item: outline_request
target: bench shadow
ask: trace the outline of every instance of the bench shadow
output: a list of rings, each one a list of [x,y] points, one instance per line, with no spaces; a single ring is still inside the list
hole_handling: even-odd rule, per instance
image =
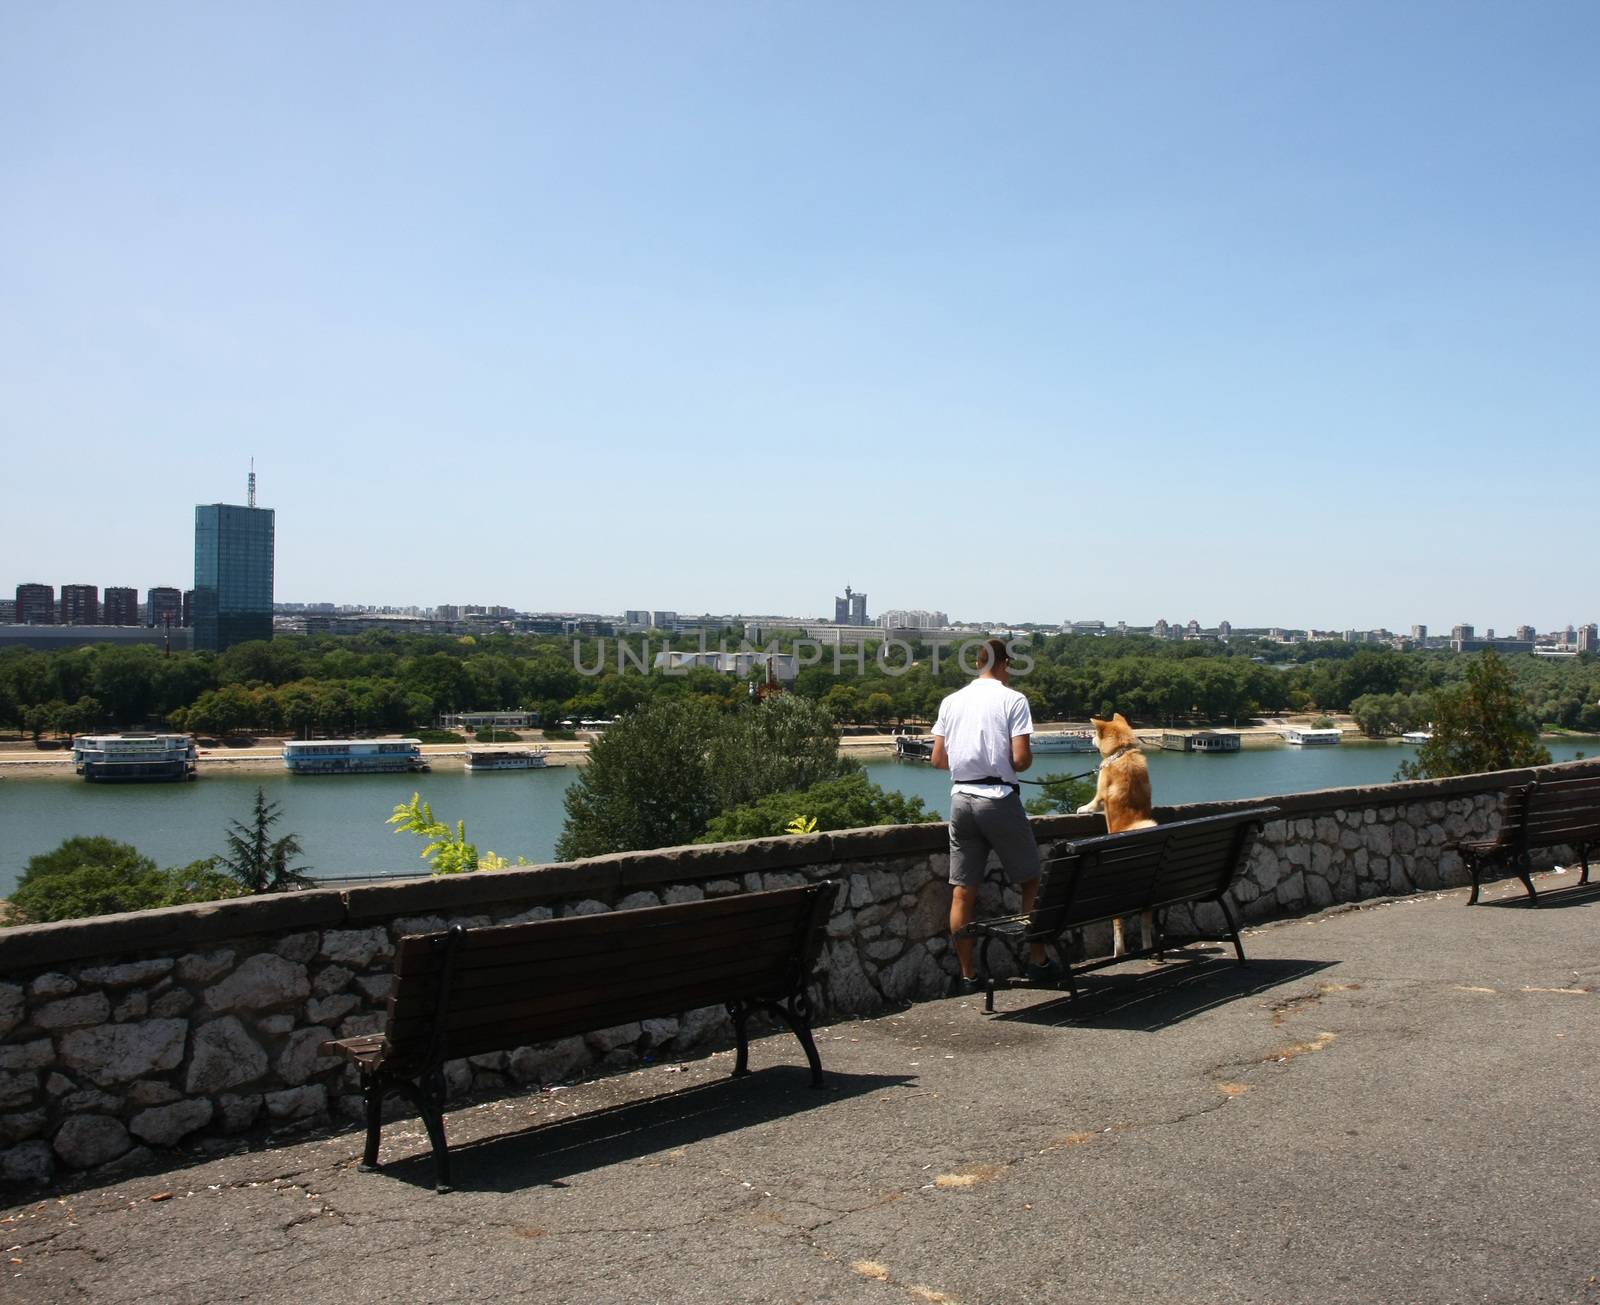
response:
[[[1528,898],[1518,885],[1517,895],[1488,900],[1480,900],[1477,906],[1501,909],[1557,909],[1589,905],[1600,900],[1600,881],[1593,880],[1588,884],[1573,884],[1568,886],[1551,888],[1541,888],[1536,902]]]
[[[460,1192],[512,1192],[543,1185],[561,1187],[564,1179],[596,1169],[674,1150],[698,1141],[815,1110],[840,1100],[915,1082],[913,1075],[827,1073],[824,1088],[813,1089],[805,1067],[774,1066],[737,1079],[730,1077],[589,1111],[573,1118],[535,1124],[513,1131],[450,1143],[452,1185]],[[421,1189],[431,1189],[435,1178],[432,1156],[425,1150],[383,1164],[381,1173]]]
[[[1078,979],[1081,995],[1075,1000],[1065,994],[1035,1005],[995,1016],[998,1020],[1058,1027],[1082,1026],[1154,1033],[1226,1004],[1305,978],[1333,966],[1333,961],[1281,959],[1253,960],[1241,967],[1230,951],[1217,950],[1208,952],[1186,951],[1163,965],[1125,972],[1100,971]]]

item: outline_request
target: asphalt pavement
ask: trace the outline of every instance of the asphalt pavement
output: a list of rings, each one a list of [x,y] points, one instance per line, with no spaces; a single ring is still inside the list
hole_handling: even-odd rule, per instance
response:
[[[1093,977],[1083,1003],[1019,989],[1001,994],[992,1019],[970,998],[923,1003],[897,1014],[827,1027],[818,1038],[831,1086],[811,1091],[797,1044],[785,1033],[755,1044],[752,1077],[730,1080],[731,1052],[467,1107],[450,1114],[458,1191],[435,1194],[422,1129],[410,1119],[386,1127],[383,1172],[358,1173],[359,1131],[300,1136],[5,1206],[0,1215],[4,1300],[22,1302],[764,1301],[923,1302],[1600,1302],[1600,887],[1574,888],[1572,875],[1543,877],[1540,909],[1519,906],[1520,885],[1495,885],[1486,906],[1467,909],[1460,891],[1342,909],[1248,932],[1249,967],[1218,951],[1159,966],[1138,962]]]

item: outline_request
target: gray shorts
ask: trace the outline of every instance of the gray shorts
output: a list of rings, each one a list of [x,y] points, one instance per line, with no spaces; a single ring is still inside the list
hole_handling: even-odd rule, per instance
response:
[[[976,887],[982,884],[990,851],[996,852],[1011,882],[1021,884],[1040,876],[1040,856],[1031,825],[1018,792],[1013,792],[1004,798],[986,798],[952,791],[949,830],[950,856],[949,881],[953,886]]]

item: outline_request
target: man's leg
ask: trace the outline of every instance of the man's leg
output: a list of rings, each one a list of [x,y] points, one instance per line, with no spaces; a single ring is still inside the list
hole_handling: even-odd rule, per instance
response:
[[[949,878],[952,888],[950,923],[953,946],[964,978],[974,978],[974,940],[960,936],[960,931],[975,918],[990,846],[976,820],[974,805],[983,801],[964,794],[952,792],[949,831],[950,855]]]
[[[974,940],[962,935],[961,930],[975,918],[980,890],[979,886],[952,885],[952,901],[950,915],[950,927],[954,949],[964,978],[974,978]]]
[[[1041,880],[1037,876],[1019,885],[1022,913],[1031,913]],[[1033,942],[1030,946],[1030,960],[1036,965],[1048,964],[1048,955],[1043,943]]]

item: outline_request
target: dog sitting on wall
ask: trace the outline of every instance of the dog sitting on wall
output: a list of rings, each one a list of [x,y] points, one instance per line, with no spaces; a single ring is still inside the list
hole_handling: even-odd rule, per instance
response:
[[[1107,720],[1091,718],[1101,759],[1095,798],[1077,810],[1080,814],[1104,812],[1108,832],[1112,834],[1154,826],[1149,772],[1136,735],[1127,721],[1119,712]],[[1142,945],[1147,948],[1153,944],[1153,913],[1145,911],[1141,918]],[[1124,921],[1113,919],[1114,955],[1125,954]]]

